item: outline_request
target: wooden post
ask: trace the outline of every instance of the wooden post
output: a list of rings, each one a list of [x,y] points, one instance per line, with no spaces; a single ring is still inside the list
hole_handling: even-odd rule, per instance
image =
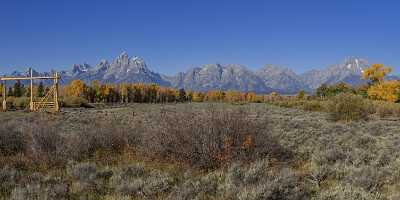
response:
[[[58,95],[58,81],[59,77],[58,76],[58,72],[55,72],[54,85],[55,89],[54,94],[54,101],[55,111],[58,112],[59,110]]]
[[[3,101],[2,103],[3,111],[7,111],[7,103],[6,98],[7,100],[6,94],[7,96],[6,89],[7,91],[6,81],[3,81],[3,92],[2,90],[3,96]]]
[[[30,69],[30,78],[31,76],[30,83],[30,111],[34,111],[34,107],[33,96],[33,71],[31,67]]]

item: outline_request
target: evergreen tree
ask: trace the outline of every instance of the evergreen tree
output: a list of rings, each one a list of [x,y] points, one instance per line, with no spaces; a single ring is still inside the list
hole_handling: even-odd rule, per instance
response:
[[[3,91],[4,87],[5,87],[3,83],[1,84],[0,85],[0,96],[3,96]]]
[[[44,97],[44,86],[42,82],[41,81],[37,89],[37,97]]]
[[[179,88],[178,101],[181,102],[185,102],[186,100],[186,92],[182,87],[180,90]]]
[[[16,82],[13,87],[13,96],[18,97],[24,96],[23,95],[23,86],[19,80],[17,81]]]
[[[9,87],[8,89],[7,96],[14,96],[13,90],[12,87]]]

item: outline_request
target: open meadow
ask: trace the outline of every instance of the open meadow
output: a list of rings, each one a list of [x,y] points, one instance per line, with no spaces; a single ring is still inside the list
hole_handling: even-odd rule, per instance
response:
[[[312,112],[301,109],[285,108],[263,103],[237,105],[225,103],[184,103],[180,104],[131,104],[115,107],[106,106],[88,109],[70,108],[58,114],[15,112],[0,113],[0,199],[102,199],[106,200],[129,199],[237,199],[241,200],[276,199],[400,199],[400,119],[395,117],[347,122],[334,122],[326,112]]]

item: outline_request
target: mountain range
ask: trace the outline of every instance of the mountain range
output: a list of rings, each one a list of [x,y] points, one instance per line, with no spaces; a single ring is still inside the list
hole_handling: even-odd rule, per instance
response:
[[[348,57],[342,63],[329,66],[324,69],[308,71],[302,74],[297,74],[290,69],[280,66],[270,65],[266,65],[259,69],[254,71],[250,70],[244,66],[235,64],[207,64],[202,66],[191,68],[184,72],[180,72],[173,76],[162,75],[149,69],[144,60],[139,57],[130,57],[125,51],[111,62],[106,60],[102,60],[94,67],[86,63],[73,65],[72,69],[60,72],[64,84],[74,79],[79,79],[89,83],[94,80],[97,80],[104,83],[155,83],[162,86],[178,88],[195,91],[222,90],[235,90],[247,92],[268,93],[275,91],[284,94],[293,94],[301,90],[309,92],[313,91],[322,84],[334,84],[342,82],[352,85],[360,85],[366,81],[361,80],[361,76],[363,69],[369,65],[367,60],[355,57]],[[20,72],[16,71],[11,74],[13,76],[27,76],[27,72]],[[33,75],[49,75],[49,72],[40,73],[35,71]],[[392,76],[391,79],[398,79]]]

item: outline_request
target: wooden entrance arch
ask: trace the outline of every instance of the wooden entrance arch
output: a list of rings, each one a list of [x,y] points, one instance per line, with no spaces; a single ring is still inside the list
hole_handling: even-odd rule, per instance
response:
[[[7,111],[7,96],[6,89],[7,91],[6,83],[7,81],[11,81],[30,80],[30,99],[29,110],[33,112],[36,111],[40,111],[45,110],[49,111],[58,112],[59,111],[58,96],[58,90],[59,80],[60,78],[57,72],[54,73],[53,76],[44,77],[33,77],[33,72],[31,68],[30,71],[30,76],[28,77],[6,77],[0,78],[0,80],[3,84],[3,101],[2,105],[3,111]],[[33,81],[36,80],[53,80],[53,84],[50,89],[45,96],[36,101],[34,100],[33,89]]]

